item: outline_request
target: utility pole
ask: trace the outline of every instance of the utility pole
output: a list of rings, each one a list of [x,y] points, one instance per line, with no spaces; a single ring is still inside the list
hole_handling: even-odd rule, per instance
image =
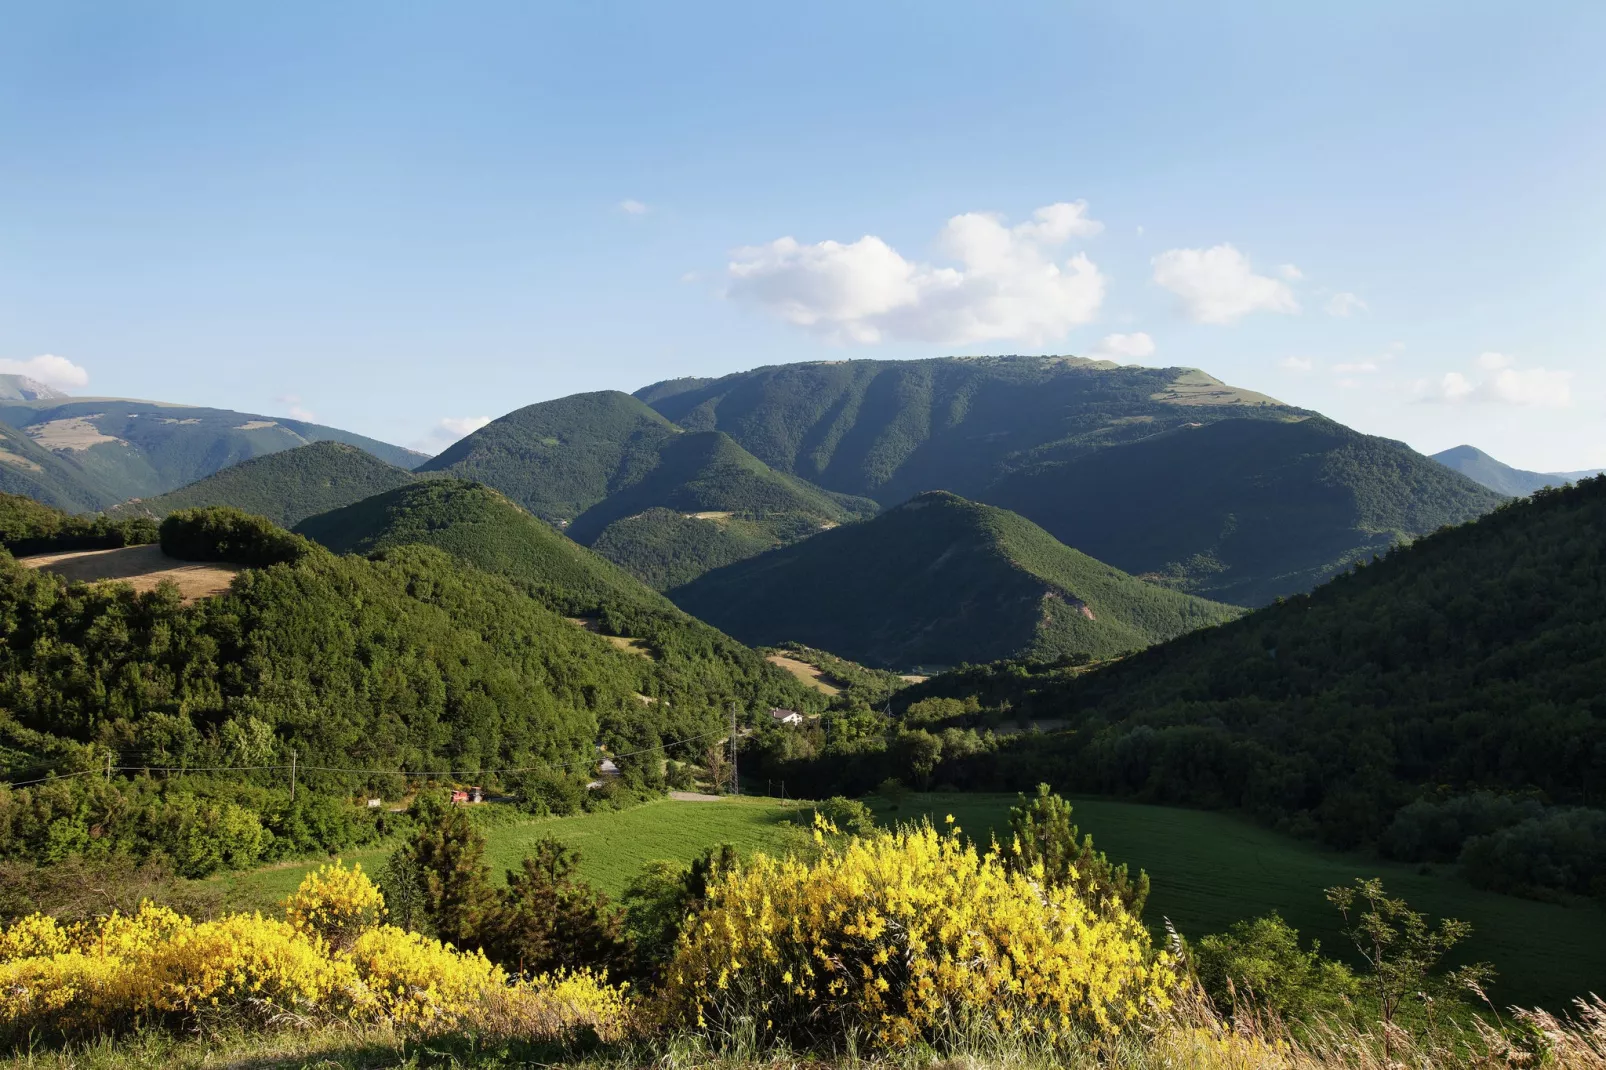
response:
[[[290,800],[293,805],[296,794],[296,772],[297,754],[295,750],[291,748],[290,753],[290,767],[291,773],[290,796]]]
[[[731,749],[731,765],[732,795],[740,795],[739,784],[738,757],[737,708],[734,701],[731,705],[731,725],[730,729]]]

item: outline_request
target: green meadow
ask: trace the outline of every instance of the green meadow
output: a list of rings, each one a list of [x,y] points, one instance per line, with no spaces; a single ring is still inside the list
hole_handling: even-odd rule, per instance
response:
[[[1318,937],[1331,954],[1347,952],[1323,889],[1362,876],[1381,876],[1390,890],[1432,916],[1459,916],[1475,925],[1467,957],[1492,961],[1501,973],[1491,995],[1499,1003],[1541,1004],[1558,1009],[1587,991],[1606,992],[1606,911],[1591,903],[1564,907],[1475,890],[1446,869],[1428,870],[1333,852],[1270,831],[1231,815],[1096,799],[1074,799],[1076,820],[1106,854],[1149,872],[1153,890],[1144,916],[1162,937],[1166,919],[1189,939],[1224,929],[1234,921],[1276,910],[1306,935]],[[728,841],[747,851],[785,852],[802,834],[791,822],[798,808],[769,798],[745,797],[709,802],[658,801],[623,811],[514,822],[487,828],[487,859],[499,880],[538,839],[551,835],[581,851],[581,875],[616,898],[643,863],[655,859],[688,860],[708,845]],[[939,826],[949,813],[966,833],[984,842],[1005,828],[1013,795],[915,794],[893,809],[878,800],[873,806],[884,823],[931,817]],[[314,863],[304,862],[223,877],[240,906],[266,908],[293,889]],[[346,859],[377,871],[390,851],[386,848],[347,854]]]

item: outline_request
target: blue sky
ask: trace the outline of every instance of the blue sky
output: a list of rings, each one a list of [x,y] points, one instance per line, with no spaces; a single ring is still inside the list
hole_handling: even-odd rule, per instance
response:
[[[393,441],[439,449],[464,422],[567,393],[800,360],[1011,352],[1108,353],[1125,362],[1192,366],[1430,452],[1467,441],[1519,466],[1558,471],[1606,464],[1606,3],[1084,4],[809,3],[105,4],[5,2],[0,67],[0,367],[46,371],[78,393],[151,397],[316,419]]]

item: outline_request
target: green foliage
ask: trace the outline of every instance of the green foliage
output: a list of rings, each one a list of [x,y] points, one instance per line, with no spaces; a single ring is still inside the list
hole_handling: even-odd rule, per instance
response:
[[[0,543],[15,556],[87,550],[113,549],[125,546],[146,544],[157,540],[158,535],[156,522],[145,518],[112,519],[101,516],[88,517],[74,516],[25,496],[0,493]]]
[[[949,665],[1021,654],[1118,653],[1233,618],[1240,611],[1145,583],[1060,544],[1040,528],[1013,514],[939,492],[921,496],[870,521],[842,526],[799,543],[711,573],[670,594],[679,606],[754,645],[797,640],[877,667]]]
[[[620,751],[637,750],[661,741],[704,735],[722,722],[722,711],[734,700],[746,712],[776,706],[817,710],[825,700],[748,648],[686,614],[617,567],[534,518],[490,487],[437,477],[306,520],[296,530],[339,552],[371,553],[419,543],[435,546],[476,568],[505,577],[553,611],[588,621],[598,632],[639,640],[652,657],[637,659],[638,692],[652,700],[604,720],[605,735]],[[689,758],[700,748],[691,747],[681,755]]]
[[[1486,790],[1539,794],[1552,804],[1597,805],[1606,797],[1606,720],[1601,715],[1606,679],[1606,478],[1510,504],[1480,521],[1429,536],[1300,597],[1092,671],[1016,662],[968,670],[900,691],[895,706],[935,696],[976,697],[985,708],[1010,707],[1013,717],[1058,719],[1068,731],[1015,742],[979,760],[943,767],[936,775],[958,786],[1010,786],[1028,778],[1075,784],[1082,791],[1245,810],[1272,824],[1346,848],[1377,842],[1401,807],[1421,798]],[[1459,849],[1449,844],[1423,849],[1422,858],[1454,857]]]
[[[163,516],[180,509],[213,506],[227,506],[264,517],[285,529],[312,515],[334,509],[411,482],[415,476],[357,447],[331,439],[246,460],[167,494],[122,504],[108,511],[110,516]]]
[[[1393,441],[1360,434],[1320,416],[1293,421],[1246,419],[1218,421],[1027,468],[988,488],[984,500],[1025,514],[1062,541],[1130,573],[1155,576],[1180,589],[1243,605],[1259,605],[1310,589],[1351,564],[1443,526],[1470,521],[1501,504],[1502,497]]]
[[[1343,917],[1346,931],[1367,968],[1361,979],[1361,989],[1375,1002],[1387,1031],[1410,1002],[1420,1004],[1420,1012],[1431,1021],[1448,1007],[1482,995],[1482,987],[1492,979],[1494,970],[1483,962],[1436,973],[1441,959],[1472,932],[1469,923],[1448,917],[1431,926],[1424,914],[1411,909],[1403,899],[1387,897],[1381,879],[1356,879],[1354,886],[1336,886],[1327,890],[1327,896]]]
[[[609,495],[611,488],[656,465],[658,447],[679,431],[637,398],[613,390],[576,395],[527,406],[497,419],[418,467],[417,471],[441,473],[490,485],[540,518],[554,524],[570,522]]]
[[[1011,838],[1004,855],[1007,864],[1029,874],[1039,865],[1049,885],[1075,887],[1083,900],[1102,912],[1113,914],[1121,912],[1140,918],[1150,891],[1149,875],[1141,869],[1135,878],[1130,875],[1126,864],[1113,865],[1104,853],[1095,849],[1091,834],[1083,835],[1072,819],[1072,804],[1051,792],[1048,784],[1040,784],[1034,797],[1021,796],[1009,816]]]
[[[1468,839],[1458,858],[1464,875],[1474,884],[1499,891],[1536,896],[1557,892],[1592,896],[1606,901],[1606,811],[1580,808],[1555,808],[1510,826]]]
[[[419,828],[410,841],[398,849],[386,866],[390,886],[415,895],[422,930],[462,948],[477,946],[496,899],[484,861],[485,841],[462,808],[454,807],[434,793],[418,797],[412,809]]]
[[[831,490],[872,497],[886,507],[936,487],[1016,511],[1069,545],[1135,575],[1160,574],[1196,594],[1249,605],[1308,588],[1355,559],[1492,509],[1500,497],[1397,443],[1356,434],[1312,414],[1221,383],[1193,369],[1127,367],[1066,357],[970,357],[907,361],[854,360],[764,367],[710,381],[669,381],[637,392],[659,412],[689,431],[721,430],[766,464]]]
[[[643,583],[656,590],[666,590],[689,582],[708,571],[752,557],[780,544],[780,540],[750,521],[733,519],[700,519],[666,508],[651,508],[615,521],[602,530],[590,544],[597,553],[625,569]]]
[[[315,549],[311,543],[278,527],[266,519],[229,506],[211,506],[174,511],[161,522],[159,534],[163,552],[172,557],[190,561],[220,561],[260,568],[278,564],[293,564]]]
[[[844,835],[863,836],[869,835],[876,826],[874,814],[862,801],[841,796],[833,796],[802,811],[797,819],[800,824],[811,828],[821,821],[828,823]]]
[[[1356,978],[1344,963],[1320,956],[1320,941],[1312,941],[1308,949],[1300,947],[1299,933],[1276,913],[1235,923],[1226,933],[1206,935],[1191,946],[1191,959],[1199,982],[1218,1008],[1246,1009],[1252,1014],[1268,1011],[1286,1020],[1308,1020],[1314,1015],[1338,1012],[1360,991]]]
[[[532,975],[559,970],[603,969],[616,979],[628,976],[634,968],[634,950],[621,913],[611,907],[604,896],[573,875],[579,853],[552,838],[538,842],[518,870],[508,871],[506,884],[480,930],[480,942],[488,957],[509,969]]]
[[[1432,459],[1468,477],[1499,494],[1514,497],[1526,496],[1544,487],[1559,487],[1571,482],[1601,474],[1599,470],[1573,473],[1540,473],[1514,469],[1470,445],[1461,445],[1432,455]]]
[[[843,702],[879,708],[896,692],[909,685],[909,681],[895,673],[866,666],[828,651],[794,642],[775,648],[775,652],[813,666],[821,671],[831,684],[840,689]]]

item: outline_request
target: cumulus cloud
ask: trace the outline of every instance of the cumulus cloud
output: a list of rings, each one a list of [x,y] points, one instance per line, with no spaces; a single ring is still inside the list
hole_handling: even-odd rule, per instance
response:
[[[1484,353],[1475,362],[1483,374],[1477,377],[1458,371],[1447,372],[1440,380],[1421,380],[1414,386],[1418,397],[1425,401],[1450,404],[1480,403],[1542,408],[1565,408],[1571,404],[1571,371],[1550,371],[1542,367],[1520,368],[1512,358],[1496,353]]]
[[[646,214],[649,210],[649,206],[643,202],[633,199],[627,199],[620,202],[618,206],[619,210],[629,215],[633,215],[637,216]]]
[[[22,375],[59,390],[80,389],[88,384],[89,376],[86,369],[61,356],[45,354],[23,360],[11,359],[0,359],[0,373]]]
[[[1279,362],[1279,366],[1285,369],[1302,373],[1309,373],[1314,370],[1314,362],[1311,358],[1290,356],[1284,358]]]
[[[1129,334],[1108,334],[1093,347],[1088,355],[1104,359],[1120,357],[1132,359],[1141,359],[1152,355],[1156,348],[1153,338],[1144,332],[1136,332]]]
[[[1347,317],[1356,312],[1367,310],[1368,306],[1362,299],[1353,293],[1340,292],[1335,294],[1326,302],[1325,309],[1329,315],[1337,317]]]
[[[1303,280],[1305,274],[1295,265],[1290,263],[1278,266],[1278,274],[1286,281],[1294,282]]]
[[[1004,338],[1039,344],[1093,320],[1103,302],[1106,278],[1083,253],[1057,262],[1053,249],[1073,239],[1099,233],[1103,224],[1088,218],[1086,202],[1078,201],[1039,207],[1031,220],[1012,227],[993,213],[968,213],[950,218],[938,236],[937,249],[956,266],[938,266],[909,260],[880,238],[869,234],[848,244],[830,240],[806,245],[791,237],[735,250],[728,265],[728,297],[761,307],[791,323],[841,343],[869,344],[896,339],[956,345]]]
[[[287,407],[286,411],[292,419],[308,422],[316,422],[316,414],[303,406],[301,397],[296,394],[289,393],[276,396],[274,400],[279,404]]]
[[[1247,257],[1230,244],[1225,243],[1206,249],[1172,249],[1152,258],[1154,282],[1178,296],[1183,314],[1199,323],[1229,324],[1256,310],[1296,314],[1301,308],[1287,284],[1271,277],[1255,274]]]
[[[440,419],[423,438],[414,443],[414,448],[424,452],[437,453],[464,437],[491,423],[493,418],[486,416],[477,417],[445,417]]]

